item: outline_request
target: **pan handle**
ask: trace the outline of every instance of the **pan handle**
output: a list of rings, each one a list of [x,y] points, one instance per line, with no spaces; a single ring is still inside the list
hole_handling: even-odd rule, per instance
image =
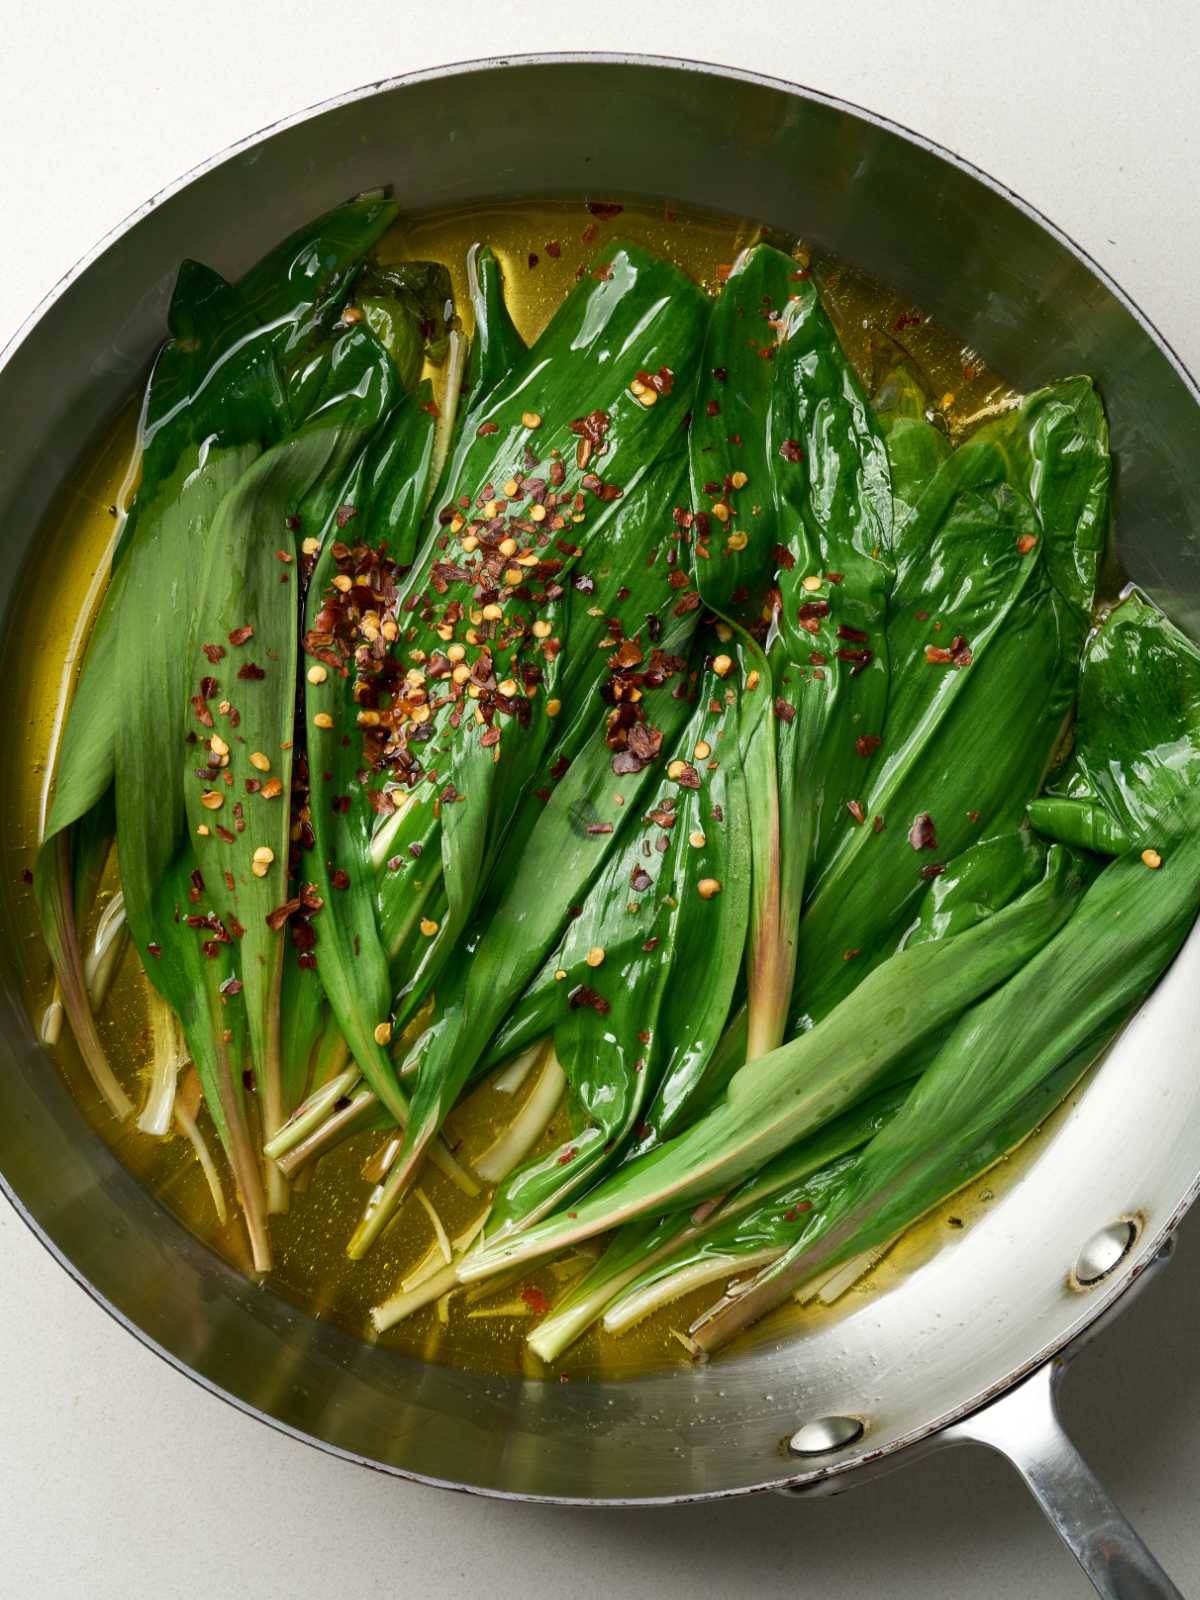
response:
[[[1006,1457],[1104,1600],[1183,1600],[1180,1592],[1135,1532],[1066,1434],[1058,1416],[1057,1393],[1066,1361],[1057,1357],[992,1403],[946,1430],[940,1438],[944,1443],[973,1442],[983,1445]]]

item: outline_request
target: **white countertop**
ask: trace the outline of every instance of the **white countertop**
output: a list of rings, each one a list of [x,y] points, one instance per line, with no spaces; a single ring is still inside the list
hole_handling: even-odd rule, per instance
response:
[[[364,0],[340,8],[310,0],[198,0],[155,7],[115,0],[93,7],[43,0],[7,9],[0,58],[1,345],[76,257],[147,196],[223,146],[291,111],[382,76],[468,57],[538,49],[638,49],[729,63],[786,77],[880,111],[962,153],[1054,218],[1108,268],[1164,332],[1194,372],[1200,372],[1200,212],[1198,208],[1200,12],[1187,0],[1132,7],[1124,0],[1009,0],[1009,4],[779,0],[667,0],[568,7],[558,0],[411,6],[400,0]],[[0,1592],[21,1599],[139,1600],[169,1594],[233,1597],[486,1595],[491,1600],[667,1595],[844,1596],[1050,1600],[1092,1593],[1005,1465],[980,1450],[945,1452],[833,1500],[795,1505],[770,1496],[726,1505],[614,1514],[470,1500],[392,1481],[305,1449],[217,1402],[143,1349],[76,1289],[6,1206],[0,1213]],[[1200,1219],[1191,1220],[1171,1269],[1079,1361],[1066,1386],[1065,1415],[1085,1453],[1185,1592],[1200,1594],[1200,1456],[1193,1444],[1200,1418]]]

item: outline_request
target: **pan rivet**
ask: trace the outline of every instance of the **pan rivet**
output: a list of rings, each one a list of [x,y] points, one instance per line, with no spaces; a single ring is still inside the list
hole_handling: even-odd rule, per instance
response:
[[[788,1444],[789,1453],[796,1455],[822,1455],[845,1448],[862,1437],[865,1430],[863,1422],[855,1417],[834,1415],[812,1420],[799,1428],[791,1437]]]
[[[1135,1240],[1137,1232],[1136,1224],[1128,1219],[1121,1219],[1099,1230],[1086,1244],[1076,1260],[1072,1276],[1080,1286],[1092,1286],[1108,1276],[1127,1254]]]

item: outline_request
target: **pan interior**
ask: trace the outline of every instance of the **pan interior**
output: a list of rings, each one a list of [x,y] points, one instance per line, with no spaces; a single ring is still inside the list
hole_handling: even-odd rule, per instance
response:
[[[846,1458],[889,1448],[963,1408],[1061,1342],[1120,1288],[1192,1194],[1200,1145],[1200,1089],[1184,1066],[1200,1003],[1187,977],[1200,949],[1194,939],[1140,1017],[976,1224],[897,1278],[886,1295],[864,1296],[799,1343],[775,1330],[707,1368],[672,1368],[631,1381],[539,1382],[459,1371],[376,1348],[252,1285],[178,1224],[92,1134],[34,1040],[10,970],[0,1042],[0,1167],[12,1196],[73,1272],[145,1338],[193,1374],[280,1425],[382,1467],[491,1492],[599,1501],[731,1493],[796,1475],[780,1442],[811,1416],[861,1415],[867,1431]],[[1190,384],[1143,321],[1060,237],[964,167],[866,116],[775,84],[654,62],[564,59],[471,68],[385,85],[288,125],[202,172],[120,232],[54,300],[0,369],[1,503],[10,552],[0,591],[8,628],[16,623],[20,580],[53,497],[146,365],[178,259],[193,254],[233,273],[307,216],[370,184],[389,181],[414,209],[491,204],[512,193],[559,198],[594,182],[596,194],[676,195],[684,207],[753,216],[801,235],[917,304],[1022,390],[1076,369],[1093,373],[1107,399],[1119,472],[1116,532],[1123,565],[1193,632],[1200,631],[1200,410]],[[1138,1218],[1139,1238],[1117,1274],[1084,1295],[1068,1286],[1069,1267],[1084,1240],[1121,1215]],[[8,835],[4,882],[18,878],[20,840]],[[8,923],[9,966],[22,932]],[[500,118],[471,112],[486,100]]]

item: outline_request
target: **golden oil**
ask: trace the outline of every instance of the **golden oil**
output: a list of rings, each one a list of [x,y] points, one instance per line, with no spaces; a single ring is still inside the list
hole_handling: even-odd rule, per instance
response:
[[[20,621],[4,641],[3,670],[12,708],[9,758],[0,777],[7,825],[0,857],[0,904],[15,941],[25,1001],[36,1028],[52,995],[52,981],[27,880],[51,792],[53,753],[78,659],[102,586],[133,446],[137,398],[132,396],[107,435],[64,486],[13,608]],[[476,240],[490,243],[501,264],[510,312],[526,341],[536,336],[596,250],[613,237],[628,238],[661,253],[714,291],[741,249],[761,233],[750,221],[676,211],[669,206],[627,203],[617,215],[595,214],[584,201],[512,202],[402,217],[379,245],[380,260],[437,259],[449,265],[464,332],[472,331],[464,258]],[[386,1136],[361,1133],[343,1142],[293,1189],[288,1213],[270,1219],[275,1259],[270,1286],[309,1311],[367,1335],[369,1308],[391,1295],[436,1244],[430,1216],[414,1195],[367,1259],[351,1263],[344,1248],[370,1188],[360,1169]],[[852,268],[813,252],[812,263],[845,346],[869,390],[901,359],[922,375],[936,412],[953,438],[1012,399],[1001,378],[919,311]],[[587,1254],[428,1307],[383,1336],[381,1341],[425,1357],[491,1371],[540,1373],[524,1342],[544,1297],[552,1303],[589,1261]],[[115,1124],[92,1087],[65,1026],[52,1053],[94,1130],[185,1225],[236,1264],[248,1270],[248,1254],[226,1174],[231,1220],[221,1228],[193,1148],[181,1135],[156,1140]],[[675,1304],[619,1338],[593,1329],[556,1363],[550,1377],[634,1372],[688,1360],[676,1336],[717,1293],[709,1288]],[[101,1037],[120,1081],[138,1104],[144,1097],[152,1050],[144,980],[137,960],[127,953],[100,1014]],[[504,1096],[487,1082],[453,1116],[453,1134],[461,1160],[479,1154],[520,1106],[522,1093]],[[465,1231],[484,1207],[428,1167],[421,1185],[451,1238]],[[843,1302],[853,1305],[875,1280],[889,1282],[904,1261],[918,1260],[943,1223],[931,1217]],[[560,1107],[539,1148],[548,1148],[567,1134],[567,1108]],[[785,1315],[789,1329],[841,1313],[791,1309]],[[111,864],[95,910],[98,915],[118,884]],[[202,1110],[200,1126],[224,1170],[213,1128]]]

